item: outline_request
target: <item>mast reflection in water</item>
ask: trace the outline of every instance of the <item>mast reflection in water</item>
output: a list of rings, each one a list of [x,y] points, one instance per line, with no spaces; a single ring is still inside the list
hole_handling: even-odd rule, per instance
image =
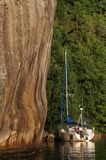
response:
[[[95,160],[95,143],[91,142],[77,142],[69,143],[71,142],[67,142],[63,143],[45,143],[44,146],[44,150],[39,154],[35,156],[37,157],[33,160]]]

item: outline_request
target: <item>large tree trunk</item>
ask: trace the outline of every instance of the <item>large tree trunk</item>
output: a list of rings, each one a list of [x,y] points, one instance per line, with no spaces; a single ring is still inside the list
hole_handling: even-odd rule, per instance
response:
[[[10,146],[26,144],[38,144],[41,142],[42,134],[47,113],[46,87],[46,83],[48,68],[50,57],[50,52],[52,36],[53,28],[53,21],[56,3],[56,1],[54,0],[0,0],[0,58],[2,57],[0,74],[2,75],[2,86],[5,85],[3,104],[4,105],[3,116],[1,124],[0,141],[0,145],[8,145]],[[4,72],[2,72],[4,66]],[[4,82],[5,78],[5,83]]]

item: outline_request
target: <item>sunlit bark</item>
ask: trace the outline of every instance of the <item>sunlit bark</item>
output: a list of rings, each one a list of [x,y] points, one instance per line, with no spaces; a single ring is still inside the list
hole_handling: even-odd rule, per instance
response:
[[[2,121],[1,124],[1,133],[0,144],[12,146],[13,145],[32,144],[36,144],[40,143],[47,113],[46,87],[46,82],[48,69],[48,65],[50,60],[50,54],[51,44],[53,29],[53,21],[56,3],[56,0],[1,0],[0,3],[0,49],[0,54],[3,58],[3,64],[5,72],[5,83],[5,87],[3,103],[4,108]]]

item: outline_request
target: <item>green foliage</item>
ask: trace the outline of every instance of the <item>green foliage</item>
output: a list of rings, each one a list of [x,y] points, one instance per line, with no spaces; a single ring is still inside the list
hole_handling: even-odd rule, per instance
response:
[[[46,127],[50,129],[54,129],[54,123],[58,125],[60,122],[61,98],[62,82],[64,74],[64,48],[67,48],[68,56],[68,80],[69,92],[74,94],[73,98],[70,98],[69,103],[69,108],[70,114],[73,119],[77,119],[79,112],[79,105],[81,102],[82,97],[84,101],[84,107],[85,115],[92,120],[92,124],[98,131],[106,133],[106,73],[106,29],[106,22],[105,1],[103,0],[58,0],[57,10],[54,25],[54,31],[52,47],[52,52],[51,63],[48,78],[47,88],[48,100],[48,107],[49,105]],[[64,114],[65,117],[65,111]]]

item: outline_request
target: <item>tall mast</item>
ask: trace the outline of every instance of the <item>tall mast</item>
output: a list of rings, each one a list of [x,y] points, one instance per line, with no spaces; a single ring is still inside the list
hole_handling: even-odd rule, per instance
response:
[[[81,125],[83,128],[83,116],[82,111],[83,113],[83,108],[80,108],[81,112]]]
[[[68,82],[67,69],[67,50],[65,48],[65,64],[66,76],[66,103],[67,115],[68,117]]]
[[[82,102],[80,110],[81,110],[81,125],[83,128],[83,100],[82,98]]]

